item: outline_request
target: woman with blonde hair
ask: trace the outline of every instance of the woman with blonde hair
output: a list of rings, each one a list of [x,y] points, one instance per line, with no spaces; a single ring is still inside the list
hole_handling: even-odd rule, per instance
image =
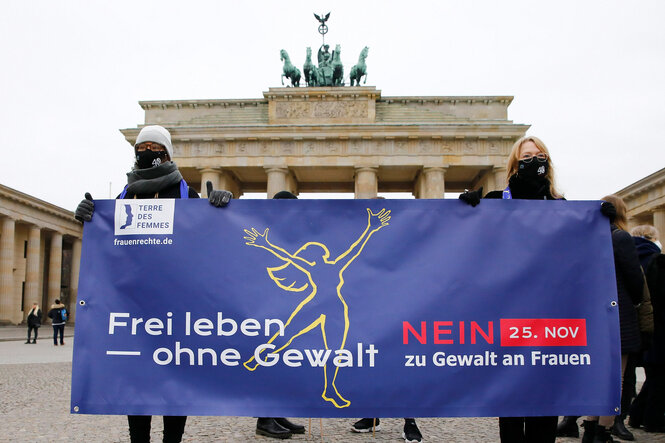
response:
[[[558,190],[555,183],[554,168],[548,149],[542,140],[534,136],[524,136],[516,141],[513,146],[508,158],[506,181],[508,186],[504,189],[489,192],[484,198],[505,199],[524,199],[557,200],[563,199],[563,195]],[[479,202],[482,196],[482,186],[479,190],[462,193],[458,198],[475,207]]]
[[[27,335],[27,340],[24,344],[35,344],[38,336],[38,330],[41,325],[42,312],[37,303],[35,302],[32,306],[28,314],[27,319],[28,332]],[[34,337],[31,342],[31,331],[34,331]]]
[[[534,136],[526,136],[521,138],[513,145],[508,161],[506,179],[510,187],[517,188],[517,192],[524,191],[528,194],[538,196],[542,195],[543,199],[562,199],[562,194],[556,189],[554,175],[554,167],[551,160],[549,151],[543,141]],[[529,198],[527,197],[512,197],[516,198]]]
[[[525,136],[515,142],[510,153],[507,165],[506,187],[502,190],[495,190],[488,193],[484,198],[501,199],[559,200],[564,198],[556,187],[553,166],[548,149],[542,140],[533,136]],[[555,443],[558,416],[546,417],[499,417],[500,437],[502,442],[524,442]],[[460,199],[473,206],[479,204],[482,194],[482,188],[476,191],[466,192],[460,195]]]

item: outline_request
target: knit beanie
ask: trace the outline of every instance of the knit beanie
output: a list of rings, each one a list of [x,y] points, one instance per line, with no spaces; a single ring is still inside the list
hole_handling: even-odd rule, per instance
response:
[[[142,128],[137,138],[134,146],[135,146],[143,142],[152,142],[161,144],[165,147],[170,158],[173,159],[173,150],[171,140],[171,136],[168,130],[161,126],[157,125],[149,125]]]

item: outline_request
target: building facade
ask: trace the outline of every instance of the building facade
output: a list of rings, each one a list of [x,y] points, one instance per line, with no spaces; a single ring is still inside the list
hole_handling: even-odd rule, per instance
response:
[[[228,99],[145,101],[139,103],[145,112],[145,124],[121,131],[132,146],[143,125],[158,124],[167,127],[172,135],[175,160],[188,183],[206,195],[205,182],[212,181],[214,188],[231,190],[236,199],[249,192],[262,192],[270,199],[278,191],[354,193],[356,198],[373,198],[379,193],[410,192],[417,198],[444,198],[446,192],[460,192],[482,186],[487,190],[503,189],[506,183],[506,164],[512,144],[525,134],[529,126],[508,121],[507,110],[513,98],[508,96],[461,97],[448,96],[383,97],[375,87],[270,88],[261,99]],[[25,320],[27,310],[37,301],[45,313],[56,298],[60,299],[70,308],[71,320],[75,319],[82,232],[82,225],[75,221],[73,213],[0,184],[0,323],[18,324]],[[630,225],[654,224],[665,237],[665,168],[617,192],[627,203]]]
[[[45,314],[56,299],[60,299],[68,308],[71,314],[70,321],[75,319],[75,303],[77,295],[79,266],[81,253],[82,225],[75,220],[72,212],[7,187],[0,185],[0,324],[18,324],[24,321],[33,302],[37,302]]]
[[[617,192],[616,195],[620,196],[626,204],[628,211],[628,219],[630,227],[645,224],[653,225],[657,228],[660,234],[661,244],[665,235],[665,168],[664,168],[636,182]]]
[[[239,199],[244,193],[260,192],[269,197],[280,191],[354,193],[356,198],[373,198],[379,193],[410,192],[417,198],[443,198],[446,192],[458,192],[483,186],[487,190],[500,189],[505,185],[506,163],[512,144],[527,131],[528,125],[515,124],[507,118],[507,110],[513,98],[508,96],[465,97],[383,97],[375,87],[309,87],[305,88],[270,88],[261,99],[174,100],[139,102],[145,112],[145,125],[158,124],[167,127],[172,135],[175,160],[188,183],[206,195],[205,183],[211,180],[215,189],[228,189]],[[27,309],[37,300],[45,313],[56,298],[63,300],[75,317],[82,230],[73,213],[12,189],[0,185],[0,322],[17,324],[25,320]],[[121,130],[132,146],[142,126]]]
[[[507,118],[507,109],[513,98],[508,96],[464,97],[383,97],[375,87],[310,87],[306,88],[270,88],[261,99],[151,101],[139,102],[145,112],[145,125],[158,124],[167,127],[172,134],[175,158],[186,181],[206,194],[205,183],[210,180],[216,189],[228,189],[238,198],[246,192],[266,192],[269,198],[282,189],[298,194],[302,192],[353,192],[356,198],[372,198],[379,192],[410,192],[417,198],[443,198],[446,191],[457,192],[482,186],[487,190],[504,187],[508,154],[514,142],[528,130],[528,125],[515,124]],[[132,145],[142,126],[121,131]]]
[[[354,193],[356,198],[373,198],[379,193],[410,192],[417,198],[444,198],[446,192],[458,192],[483,186],[486,191],[500,189],[506,185],[506,164],[512,144],[525,134],[529,126],[514,123],[508,119],[507,111],[513,96],[434,96],[383,97],[375,87],[309,87],[305,88],[270,88],[261,99],[227,99],[144,101],[139,103],[145,112],[145,124],[121,131],[132,146],[142,126],[153,124],[165,126],[172,134],[175,160],[188,183],[206,195],[205,182],[212,181],[214,188],[231,190],[236,199],[249,192],[265,192],[268,199],[278,191]],[[0,184],[0,323],[18,324],[25,320],[27,310],[36,301],[46,313],[56,298],[62,300],[75,318],[82,230],[73,213]],[[653,224],[665,237],[665,168],[617,192],[627,204],[630,225]]]

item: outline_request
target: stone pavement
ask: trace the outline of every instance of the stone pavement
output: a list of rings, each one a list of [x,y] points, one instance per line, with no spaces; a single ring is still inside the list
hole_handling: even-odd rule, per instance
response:
[[[65,346],[53,346],[50,326],[44,325],[37,345],[24,345],[26,327],[0,327],[0,423],[0,442],[129,442],[125,416],[73,415],[69,413],[72,347],[74,341],[71,335],[73,328],[68,326],[66,330]],[[420,418],[417,422],[426,442],[498,442],[498,418]],[[254,436],[255,419],[247,417],[197,417],[188,417],[184,442],[271,442],[276,440]],[[356,434],[349,431],[354,419],[315,419],[311,419],[311,434],[295,436],[290,441],[369,443],[382,442],[401,442],[402,419],[381,419],[381,430],[374,439],[371,434]],[[665,434],[648,434],[639,430],[634,430],[638,442],[665,442]],[[154,417],[152,442],[161,442],[161,417]],[[560,438],[556,442],[565,443],[578,442],[580,439]],[[298,423],[308,425],[309,419],[293,419]]]

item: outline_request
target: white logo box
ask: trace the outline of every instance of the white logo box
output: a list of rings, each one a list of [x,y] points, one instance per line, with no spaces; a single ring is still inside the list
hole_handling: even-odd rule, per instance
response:
[[[138,200],[116,200],[115,209],[115,215],[114,234],[117,236],[127,235],[168,234],[173,234],[173,224],[175,203],[175,199],[142,199]]]

